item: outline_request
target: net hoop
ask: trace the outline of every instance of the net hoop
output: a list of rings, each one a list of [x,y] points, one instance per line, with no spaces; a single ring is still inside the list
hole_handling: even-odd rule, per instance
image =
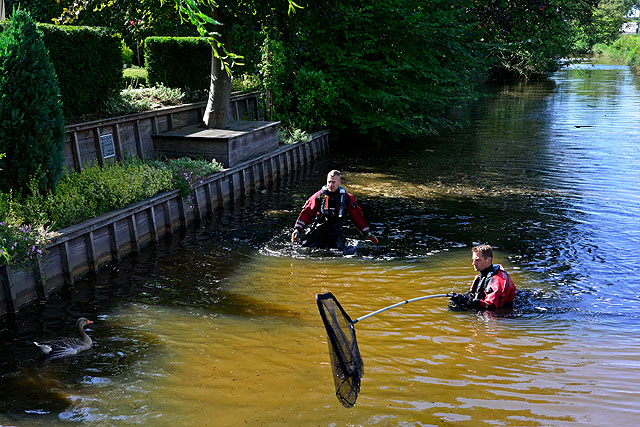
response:
[[[358,346],[353,322],[349,316],[332,293],[316,294],[316,301],[326,330],[333,376],[337,398],[344,407],[349,408],[354,407],[360,388],[360,382],[363,375],[363,363]]]

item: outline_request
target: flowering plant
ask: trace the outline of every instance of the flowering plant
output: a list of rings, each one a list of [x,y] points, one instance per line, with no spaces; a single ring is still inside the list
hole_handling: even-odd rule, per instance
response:
[[[36,265],[39,257],[43,254],[45,246],[58,234],[49,231],[42,225],[29,225],[24,218],[24,209],[16,199],[12,191],[8,193],[0,193],[0,264],[16,266],[23,269],[27,269]],[[32,220],[32,224],[42,224],[41,220]]]
[[[44,248],[49,241],[54,237],[56,233],[49,232],[42,226],[34,229],[30,225],[4,222],[0,222],[0,263],[8,265],[13,265],[25,269],[35,266],[39,257],[43,254]]]

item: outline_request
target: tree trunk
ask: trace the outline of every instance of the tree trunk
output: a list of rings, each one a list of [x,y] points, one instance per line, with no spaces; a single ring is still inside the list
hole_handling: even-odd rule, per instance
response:
[[[209,128],[225,129],[231,114],[230,96],[231,90],[231,79],[225,70],[221,68],[221,62],[214,54],[212,48],[211,71],[211,77],[209,93],[207,105],[203,119],[204,125]]]
[[[0,21],[4,21],[5,19],[5,9],[4,0],[0,0]]]
[[[215,57],[212,49],[210,86],[208,100],[203,119],[204,125],[209,128],[224,129],[231,118],[231,105],[230,101],[231,87],[231,77],[221,66],[222,64],[219,58]],[[229,46],[231,38],[231,27],[227,24],[223,13],[219,7],[215,7],[212,11],[213,18],[222,24],[220,40],[224,45],[227,50]]]

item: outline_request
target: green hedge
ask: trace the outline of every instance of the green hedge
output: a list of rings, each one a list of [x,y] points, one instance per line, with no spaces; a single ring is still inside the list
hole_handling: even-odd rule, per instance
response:
[[[137,88],[141,86],[147,87],[147,73],[146,69],[142,68],[127,68],[123,70],[123,75],[125,86],[126,88],[130,87]]]
[[[121,42],[120,36],[105,28],[94,27],[57,26],[46,24],[38,24],[39,29],[44,33],[44,40],[57,75],[63,102],[64,113],[67,118],[84,113],[93,112],[102,107],[105,101],[118,93],[123,86],[122,72],[123,68]]]
[[[147,37],[145,41],[144,51],[146,68],[148,73],[147,81],[149,86],[155,86],[161,83],[169,87],[196,90],[208,90],[210,83],[211,57],[211,47],[206,39],[197,37]]]

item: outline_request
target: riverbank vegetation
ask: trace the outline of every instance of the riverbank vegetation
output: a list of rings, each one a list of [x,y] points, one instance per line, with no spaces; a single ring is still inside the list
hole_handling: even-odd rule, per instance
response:
[[[0,260],[8,264],[22,265],[33,261],[56,231],[94,217],[123,208],[130,204],[149,198],[161,192],[178,189],[187,200],[191,189],[206,176],[222,170],[222,165],[215,161],[196,160],[187,158],[172,159],[164,161],[156,160],[145,161],[132,156],[125,161],[108,164],[104,166],[94,165],[85,167],[82,171],[65,175],[57,182],[54,191],[43,191],[38,188],[36,180],[31,180],[26,191],[22,193],[12,191],[0,192]]]
[[[629,65],[636,74],[640,74],[640,35],[624,35],[611,44],[598,44],[593,47],[593,52],[596,54],[602,55],[615,61]]]
[[[87,167],[82,173],[62,176],[61,153],[64,135],[55,75],[31,16],[40,22],[107,27],[113,37],[122,37],[122,62],[144,68],[144,40],[150,36],[211,36],[221,53],[222,67],[229,70],[236,86],[263,89],[267,118],[282,121],[285,142],[306,137],[307,132],[329,127],[339,135],[382,141],[429,135],[458,125],[450,118],[449,111],[479,97],[478,85],[489,80],[538,78],[558,69],[560,58],[600,42],[608,43],[616,38],[621,17],[636,2],[628,0],[482,0],[434,0],[425,3],[417,0],[297,1],[258,0],[248,3],[235,0],[185,0],[87,1],[33,0],[4,27],[0,39],[1,76],[0,107],[0,150],[7,158],[1,159],[0,200],[0,259],[10,262],[36,257],[49,232],[136,201],[161,191],[179,187],[186,195],[193,180],[219,165],[193,163],[185,159],[165,164],[132,160],[104,167]],[[149,76],[143,71],[129,72],[132,86],[82,114],[122,114],[194,100],[199,96],[159,84],[147,89],[138,85]],[[5,0],[8,11],[18,4],[18,0]],[[186,22],[185,9],[198,12]],[[34,43],[17,43],[27,37]]]
[[[307,131],[328,127],[335,132],[385,140],[409,136],[429,135],[456,124],[447,118],[450,110],[478,97],[478,84],[489,79],[528,79],[540,77],[559,68],[559,60],[575,51],[588,49],[595,43],[612,41],[625,14],[635,2],[631,0],[486,0],[436,0],[425,3],[415,0],[365,0],[357,2],[319,0],[290,2],[265,0],[248,3],[235,0],[196,0],[171,2],[155,0],[113,2],[101,0],[74,2],[38,0],[29,3],[30,10],[39,21],[108,27],[122,35],[134,65],[144,66],[144,40],[150,36],[196,36],[200,34],[175,5],[188,3],[199,7],[201,27],[237,56],[228,55],[224,58],[234,77],[259,76],[266,94],[269,117]],[[19,0],[5,0],[8,8]]]

